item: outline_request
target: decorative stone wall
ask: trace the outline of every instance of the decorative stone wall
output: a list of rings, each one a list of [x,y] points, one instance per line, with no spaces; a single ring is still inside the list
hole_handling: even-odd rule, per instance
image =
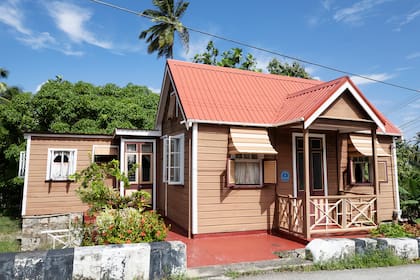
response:
[[[71,213],[67,214],[48,215],[40,216],[24,216],[22,219],[21,251],[30,251],[42,249],[47,249],[52,248],[52,244],[53,240],[47,236],[47,234],[40,232],[47,230],[53,230],[70,229],[73,234],[77,233],[78,223],[82,222],[83,214],[81,213]],[[77,239],[77,237],[73,235],[72,239]]]
[[[160,279],[169,277],[171,275],[183,275],[186,271],[186,248],[185,244],[179,241],[173,241],[171,242],[139,243],[133,244],[98,246],[81,247],[55,250],[0,254],[0,278],[5,280],[14,279],[111,279]]]

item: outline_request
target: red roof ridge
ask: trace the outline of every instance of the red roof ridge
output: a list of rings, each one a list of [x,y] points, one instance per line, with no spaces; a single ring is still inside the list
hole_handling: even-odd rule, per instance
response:
[[[334,87],[341,86],[346,80],[347,82],[349,78],[346,76],[331,80],[332,81],[321,83],[323,84],[316,85],[312,87],[296,92],[288,94],[286,98],[286,99],[290,99],[294,98],[307,94],[329,87]]]
[[[302,78],[266,73],[247,70],[236,68],[226,67],[214,65],[204,64],[185,61],[176,60],[172,59],[168,59],[167,62],[169,66],[173,64],[175,65],[188,67],[193,68],[206,70],[207,71],[222,72],[241,75],[250,76],[254,76],[260,78],[280,80],[284,80],[296,82],[303,84],[317,85],[324,82],[319,80]]]

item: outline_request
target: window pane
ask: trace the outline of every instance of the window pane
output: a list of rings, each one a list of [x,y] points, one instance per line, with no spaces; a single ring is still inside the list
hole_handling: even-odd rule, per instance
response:
[[[145,153],[152,153],[153,151],[153,147],[152,143],[144,143],[146,144],[142,144],[142,152]]]
[[[137,155],[133,154],[129,154],[131,155],[127,155],[127,162],[128,178],[130,182],[136,182],[137,180],[137,168],[135,169],[133,169],[134,166],[137,162]]]
[[[369,158],[367,157],[360,157],[358,158],[353,158],[353,167],[354,177],[355,183],[369,183],[371,182],[370,175],[370,169]]]
[[[94,162],[99,164],[103,163],[107,163],[115,159],[117,159],[117,155],[95,155],[94,158]]]
[[[318,190],[323,189],[322,182],[322,160],[321,153],[317,152],[318,153],[312,153],[312,179],[313,189]]]
[[[179,182],[180,180],[180,168],[172,167],[170,169],[170,181],[175,182]]]
[[[321,149],[321,139],[312,139],[310,140],[311,142],[311,149],[317,149],[317,150]]]
[[[142,180],[143,182],[147,182],[151,181],[151,156],[149,155],[142,155]]]
[[[137,144],[127,144],[127,152],[136,152],[137,150]]]
[[[297,152],[298,170],[297,169],[298,177],[298,186],[299,190],[304,190],[304,169],[303,152]]]
[[[259,161],[251,162],[247,162],[235,161],[235,183],[238,184],[255,185],[260,184],[260,163]]]
[[[303,149],[303,139],[301,138],[297,138],[297,142],[296,140],[297,144],[297,149]]]

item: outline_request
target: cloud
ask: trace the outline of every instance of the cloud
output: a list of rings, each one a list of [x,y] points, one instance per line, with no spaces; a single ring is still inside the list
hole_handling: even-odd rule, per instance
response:
[[[19,0],[7,0],[2,4],[0,4],[0,22],[2,22],[7,25],[14,28],[18,32],[29,36],[33,32],[24,26],[24,17],[18,6],[19,6],[20,2]]]
[[[412,53],[406,56],[406,59],[412,60],[411,59],[419,58],[420,56],[420,52],[416,52]]]
[[[369,79],[367,79],[357,76],[352,76],[351,79],[353,82],[359,86],[368,84],[375,83],[373,80],[384,81],[388,80],[394,77],[395,76],[387,73],[376,73],[378,74],[374,74],[360,75],[369,78]],[[368,80],[371,79],[374,79],[372,80]]]
[[[191,41],[189,45],[189,49],[188,54],[183,48],[180,52],[180,55],[183,59],[187,61],[191,61],[194,57],[197,54],[205,52],[209,41],[212,40],[207,37],[202,37],[198,40],[196,40],[192,42]]]
[[[151,91],[155,93],[160,94],[161,90],[161,88],[156,88],[149,86],[148,87]]]
[[[363,24],[363,19],[367,16],[366,14],[373,8],[387,1],[388,0],[362,0],[355,3],[349,7],[340,9],[334,14],[333,18],[338,22],[342,22],[350,24],[360,25]]]
[[[58,28],[68,35],[71,40],[77,43],[83,43],[83,42],[99,47],[106,49],[112,49],[113,47],[111,42],[103,41],[98,39],[95,34],[88,30],[85,25],[92,17],[92,13],[88,10],[78,6],[70,3],[58,2],[57,1],[48,4],[47,8],[50,15],[55,22]]]
[[[404,20],[400,23],[400,27],[409,23],[419,16],[420,16],[420,9],[418,10],[417,10],[405,16]]]
[[[325,9],[329,11],[331,8],[334,1],[335,0],[322,0],[321,3],[321,4],[324,8]]]

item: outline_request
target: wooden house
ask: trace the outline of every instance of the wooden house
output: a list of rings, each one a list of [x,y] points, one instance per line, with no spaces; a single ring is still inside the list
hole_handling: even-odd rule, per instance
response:
[[[63,170],[69,174],[86,166],[90,160],[120,158],[122,171],[137,162],[139,170],[130,179],[132,183],[131,190],[149,188],[152,194],[153,207],[192,236],[217,233],[269,230],[280,230],[307,238],[316,234],[343,233],[375,227],[379,222],[391,219],[395,211],[399,211],[399,202],[395,147],[395,139],[400,137],[400,131],[374,107],[347,76],[328,82],[281,76],[172,60],[168,60],[165,70],[156,122],[155,131],[144,131],[119,129],[111,136],[62,135],[52,134],[28,134],[26,174],[22,213],[23,217],[85,210],[84,206],[74,196],[74,183],[61,178]],[[122,195],[129,189],[119,185]]]

